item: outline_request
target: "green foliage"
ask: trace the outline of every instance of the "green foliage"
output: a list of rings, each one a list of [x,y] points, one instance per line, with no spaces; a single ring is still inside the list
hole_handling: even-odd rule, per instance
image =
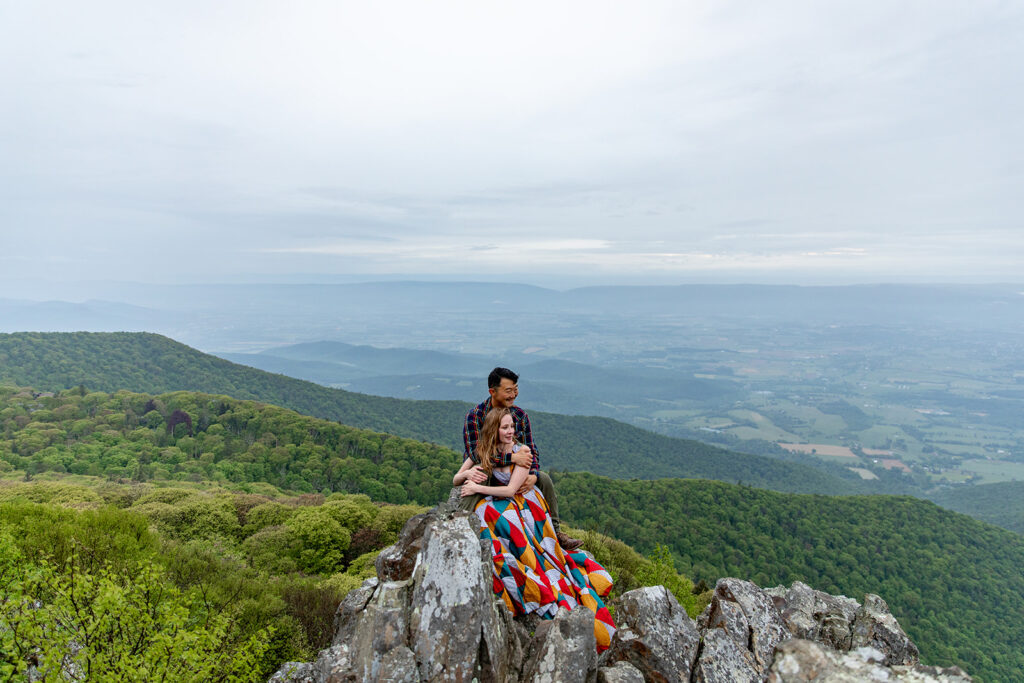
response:
[[[379,508],[372,503],[369,497],[364,495],[352,496],[339,496],[335,494],[322,506],[336,521],[351,532],[371,525],[378,513]]]
[[[152,681],[157,680],[257,681],[262,677],[255,664],[262,658],[269,631],[258,632],[239,642],[231,642],[232,620],[221,614],[207,614],[201,619],[195,601],[166,580],[161,567],[149,562],[140,563],[124,574],[102,566],[92,571],[64,572],[46,560],[31,562],[17,547],[7,529],[0,530],[0,654],[0,673],[6,678],[29,680],[28,666],[32,660],[38,662],[36,676],[80,680]]]
[[[677,572],[669,548],[659,543],[648,557],[649,562],[641,566],[637,573],[637,580],[644,586],[662,585],[672,593],[691,616],[695,616],[701,612],[710,600],[710,594],[695,595],[694,590],[694,583]]]
[[[461,426],[470,404],[454,401],[410,401],[348,392],[239,365],[200,352],[162,336],[148,333],[83,333],[0,333],[0,381],[54,391],[81,394],[80,385],[95,391],[118,392],[124,389],[153,393],[193,391],[258,400],[355,427],[443,445],[462,453]],[[660,436],[607,418],[569,416],[530,411],[543,468],[583,470],[614,477],[699,477],[745,483],[783,491],[833,493],[867,491],[865,484],[845,471],[845,479],[802,464],[723,450],[697,441]],[[226,478],[231,481],[267,481],[289,489],[361,492],[380,502],[433,504],[445,494],[431,485],[444,479],[449,457],[445,448],[437,467],[379,468],[373,481],[363,472],[354,480],[339,473],[355,465],[343,456],[306,476],[301,467],[296,471],[274,469],[281,460],[308,458],[270,440],[263,445],[276,456],[260,467],[224,468],[216,465],[236,452],[231,436],[250,420],[251,407],[237,412],[230,405],[214,415],[173,402],[154,403],[156,415],[147,410],[148,402],[133,401],[127,424],[163,434],[164,417],[179,408],[188,413],[201,433],[211,419],[225,427],[222,438],[194,439],[201,451],[164,457],[201,459],[197,462],[177,463],[171,471],[187,471],[197,478]],[[358,458],[397,460],[390,449],[402,442],[367,434],[356,437],[352,455]],[[60,442],[60,433],[36,426],[23,435],[23,449],[35,452]],[[142,476],[153,476],[157,464],[128,462],[117,476],[133,478],[139,463]],[[202,452],[212,454],[212,467],[202,467]],[[125,421],[117,419],[114,429],[124,429]],[[302,432],[298,429],[287,436],[294,441]],[[56,468],[53,459],[45,467]]]
[[[153,501],[134,505],[132,510],[149,518],[165,536],[183,541],[198,539],[212,540],[221,538],[232,539],[239,537],[241,530],[236,514],[228,501],[199,498],[197,499],[186,499],[174,504]]]
[[[608,603],[617,596],[639,587],[658,585],[663,585],[675,595],[690,617],[697,617],[711,600],[711,590],[694,595],[692,582],[677,572],[671,557],[662,545],[649,557],[645,557],[623,542],[598,532],[570,528],[563,525],[563,529],[572,536],[583,539],[586,548],[613,577],[615,584]]]
[[[1018,645],[1024,641],[1024,583],[1024,539],[1012,533],[911,497],[787,495],[743,486],[695,480],[616,481],[581,473],[554,476],[562,510],[576,523],[626,539],[648,553],[667,541],[674,563],[683,573],[711,584],[719,577],[737,576],[766,587],[801,580],[819,589],[860,599],[867,592],[882,594],[929,664],[960,665],[978,680],[1013,680],[1024,667],[1024,655]]]
[[[323,506],[315,508],[302,508],[287,520],[284,526],[289,530],[298,550],[295,559],[300,569],[310,573],[332,573],[339,570],[343,567],[344,554],[351,542],[351,533],[337,521],[332,511]]]
[[[371,573],[378,546],[345,567],[347,529],[336,519],[340,513],[354,523],[376,523],[375,505],[363,496],[338,496],[328,508],[319,496],[282,497],[273,502],[264,496],[180,488],[156,489],[152,485],[100,483],[92,488],[79,485],[41,486],[34,482],[3,485],[7,503],[0,503],[0,565],[15,556],[20,567],[47,572],[49,584],[64,590],[63,577],[75,577],[77,593],[103,604],[128,605],[123,614],[148,632],[160,633],[146,618],[168,624],[168,628],[195,632],[194,637],[183,633],[173,652],[184,648],[199,655],[216,648],[221,669],[207,677],[206,669],[187,669],[195,664],[192,655],[179,657],[177,669],[167,669],[169,680],[264,680],[285,661],[307,659],[329,644],[332,613],[343,596]],[[5,618],[18,619],[16,631],[0,629],[0,646],[14,653],[0,664],[0,680],[17,665],[24,672],[24,658],[36,647],[23,638],[15,648],[10,642],[28,617],[43,619],[43,612],[13,614],[8,610]],[[47,497],[64,502],[87,499],[98,490],[111,499],[135,504],[127,509],[112,507],[80,510],[54,505]],[[241,519],[252,519],[254,512],[269,519],[296,519],[293,525],[269,525],[246,538]],[[94,657],[93,671],[115,671],[94,677],[98,680],[142,680],[113,667],[103,656]],[[386,506],[386,525],[398,525],[423,509],[415,506]],[[143,671],[163,671],[167,666],[130,654],[124,656]],[[126,628],[120,621],[87,622],[93,629]],[[154,591],[166,602],[156,606],[137,602]],[[244,676],[224,658],[237,652]],[[0,582],[0,606],[11,607],[4,600],[11,588]],[[136,616],[132,603],[149,609],[149,617]],[[72,640],[53,640],[53,652]],[[302,575],[300,569],[323,574]],[[30,496],[41,503],[26,502]]]
[[[371,525],[376,512],[370,498],[384,502],[432,504],[447,495],[451,474],[461,460],[448,449],[307,417],[283,409],[225,397],[182,392],[155,397],[121,391],[115,394],[69,392],[43,399],[9,389],[0,393],[0,457],[10,468],[36,474],[48,472],[102,476],[119,481],[177,480],[183,483],[213,481],[257,492],[261,482],[289,490],[340,494],[331,500],[341,524],[352,531]],[[149,404],[158,404],[163,411],[182,411],[194,416],[193,436],[170,434],[161,426],[147,427],[140,417]],[[180,487],[142,492],[129,487],[116,493],[123,499],[108,501],[119,506],[155,504],[175,505],[196,491]],[[240,532],[225,518],[217,522],[217,511],[206,505],[191,511],[197,527],[184,533],[236,535]],[[92,490],[75,494],[87,497],[66,502],[80,506],[101,506],[107,499]],[[56,492],[42,489],[62,485],[47,483],[36,493],[27,489],[18,494],[26,499],[53,498]],[[151,506],[155,517],[163,508]],[[35,419],[43,412],[47,422]]]
[[[983,520],[1020,534],[1024,534],[1024,482],[1015,481],[980,485],[965,485],[932,493],[928,497],[939,505]]]
[[[296,546],[296,540],[290,528],[282,525],[277,525],[264,528],[246,539],[241,545],[250,565],[258,570],[273,574],[286,574],[298,571],[299,567],[298,563],[293,556],[293,550]]]
[[[249,536],[269,526],[277,526],[283,524],[295,511],[294,507],[271,501],[256,506],[249,510],[246,516],[245,535]]]
[[[375,560],[381,551],[377,550],[362,554],[350,563],[347,570],[347,574],[360,580],[376,577]]]

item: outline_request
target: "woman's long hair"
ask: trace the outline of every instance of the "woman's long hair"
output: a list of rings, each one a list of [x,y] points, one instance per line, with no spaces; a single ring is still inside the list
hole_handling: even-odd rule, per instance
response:
[[[486,413],[477,443],[475,454],[482,468],[490,475],[493,468],[492,456],[497,453],[499,444],[499,429],[502,418],[506,415],[511,415],[511,411],[507,408],[493,408]]]

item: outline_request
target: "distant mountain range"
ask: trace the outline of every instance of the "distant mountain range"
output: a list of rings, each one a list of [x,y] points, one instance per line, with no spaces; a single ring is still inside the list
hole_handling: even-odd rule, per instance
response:
[[[486,375],[497,365],[513,368],[521,377],[521,399],[534,409],[573,415],[595,415],[622,419],[631,412],[627,408],[659,402],[687,400],[709,402],[728,400],[739,395],[736,388],[725,383],[694,378],[692,373],[644,368],[610,369],[559,359],[549,359],[524,353],[493,356],[459,354],[403,348],[382,348],[331,341],[321,341],[283,346],[257,353],[225,353],[217,355],[237,363],[358,392],[401,398],[476,401],[486,392]]]
[[[1024,285],[879,285],[831,286],[704,285],[587,287],[562,291],[511,283],[423,282],[375,282],[331,285],[220,284],[156,285],[133,283],[84,283],[73,295],[91,299],[83,303],[0,299],[0,331],[151,330],[209,349],[243,351],[238,342],[257,343],[260,350],[296,340],[357,338],[362,343],[373,341],[366,333],[384,322],[389,330],[449,346],[486,338],[489,329],[497,345],[507,346],[510,328],[521,347],[572,332],[570,327],[612,320],[628,331],[630,320],[741,320],[747,325],[825,324],[870,325],[897,321],[908,325],[937,324],[976,329],[1024,331]],[[513,324],[494,327],[494,320]]]

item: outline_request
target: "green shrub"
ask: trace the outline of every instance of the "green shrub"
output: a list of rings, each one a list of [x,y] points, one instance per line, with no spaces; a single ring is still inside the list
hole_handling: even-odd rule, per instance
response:
[[[343,569],[344,552],[350,545],[351,533],[338,522],[330,512],[322,507],[308,507],[300,509],[285,522],[285,526],[291,531],[298,543],[298,552],[295,558],[300,569],[309,573],[329,574]]]
[[[243,536],[249,536],[267,527],[281,525],[295,512],[295,508],[276,502],[271,501],[253,507],[246,515],[246,522],[243,532]]]
[[[25,677],[30,660],[37,661],[39,678],[63,679],[69,675],[86,680],[150,681],[154,680],[255,681],[265,677],[258,668],[271,630],[260,631],[237,643],[230,640],[232,625],[227,615],[213,614],[198,622],[190,618],[194,610],[193,599],[179,591],[165,576],[160,567],[149,562],[140,563],[127,572],[113,572],[104,567],[92,572],[64,573],[48,562],[33,563],[19,551],[8,531],[0,532],[0,621],[0,673],[5,679]]]
[[[290,528],[283,525],[277,525],[265,528],[246,539],[242,544],[242,549],[250,564],[255,569],[275,575],[289,574],[298,570],[299,566],[294,556],[298,542]]]

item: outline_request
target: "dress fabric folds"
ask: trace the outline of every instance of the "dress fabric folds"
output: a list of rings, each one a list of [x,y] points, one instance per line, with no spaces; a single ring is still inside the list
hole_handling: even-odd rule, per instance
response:
[[[518,494],[512,498],[493,498],[487,495],[476,505],[475,512],[480,521],[480,537],[491,543],[493,563],[493,589],[515,615],[535,613],[546,619],[553,618],[560,608],[571,610],[580,604],[594,613],[594,628],[598,653],[608,648],[615,630],[614,623],[602,599],[607,596],[613,584],[610,574],[583,551],[565,552],[558,543],[548,512],[547,503],[538,489],[534,488],[524,496]],[[507,474],[495,471],[495,478],[508,480]]]

